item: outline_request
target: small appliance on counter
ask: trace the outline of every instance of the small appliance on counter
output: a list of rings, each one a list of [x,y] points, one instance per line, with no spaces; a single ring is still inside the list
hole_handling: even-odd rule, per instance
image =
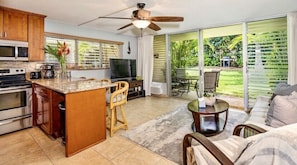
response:
[[[41,71],[40,70],[38,71],[34,71],[30,72],[30,79],[41,79]]]
[[[44,75],[43,76],[44,79],[50,79],[54,78],[54,65],[52,64],[44,64],[42,67],[42,71]]]

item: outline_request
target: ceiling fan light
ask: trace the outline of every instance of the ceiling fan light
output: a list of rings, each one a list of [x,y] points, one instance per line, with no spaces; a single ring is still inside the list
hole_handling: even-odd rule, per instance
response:
[[[151,21],[145,20],[136,20],[132,21],[133,24],[134,25],[138,28],[145,28],[149,26],[150,22]]]

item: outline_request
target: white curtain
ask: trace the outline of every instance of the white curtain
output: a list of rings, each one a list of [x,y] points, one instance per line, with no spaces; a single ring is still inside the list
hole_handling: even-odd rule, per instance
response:
[[[288,39],[288,84],[294,85],[292,84],[297,84],[297,12],[292,12],[287,15],[287,21]]]
[[[142,77],[143,81],[143,87],[145,91],[145,95],[151,95],[151,85],[153,73],[153,36],[149,35],[150,36],[143,36],[138,38],[138,48],[137,67],[137,75]]]

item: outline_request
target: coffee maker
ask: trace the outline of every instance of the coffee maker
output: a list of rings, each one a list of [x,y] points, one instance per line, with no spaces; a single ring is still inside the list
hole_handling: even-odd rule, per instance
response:
[[[42,68],[43,76],[44,79],[50,79],[54,78],[54,65],[52,64],[44,64]]]

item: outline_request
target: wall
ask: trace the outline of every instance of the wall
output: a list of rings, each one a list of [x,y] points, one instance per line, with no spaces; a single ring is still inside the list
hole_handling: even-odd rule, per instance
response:
[[[96,30],[92,29],[88,29],[83,27],[75,26],[64,24],[55,21],[47,20],[46,18],[45,25],[45,32],[49,32],[58,33],[76,36],[80,36],[84,37],[101,39],[106,40],[119,41],[124,43],[123,48],[122,54],[122,58],[129,58],[136,59],[137,55],[137,38],[135,37],[127,36],[111,33]],[[79,77],[94,78],[99,79],[104,77],[108,78],[110,77],[110,73],[109,69],[101,69],[99,70],[75,70],[71,71],[72,76],[75,77]],[[129,55],[127,52],[128,46],[128,42],[130,42],[131,53]]]
[[[124,43],[123,48],[122,58],[127,58],[136,59],[137,57],[137,38],[132,36],[125,36],[123,35],[106,32],[100,31],[94,29],[90,29],[82,27],[65,24],[51,20],[45,19],[45,32],[49,32],[56,33],[71,35],[84,37],[100,39],[106,40],[119,41]],[[73,77],[83,77],[100,79],[101,78],[110,76],[110,72],[109,69],[100,69],[96,70],[72,70],[71,73]],[[14,61],[4,62],[0,61],[0,68],[11,67],[21,67],[26,68],[26,71],[29,72],[36,69],[35,66],[39,62],[12,62]],[[129,55],[127,52],[128,46],[128,42],[130,42],[131,53]]]

